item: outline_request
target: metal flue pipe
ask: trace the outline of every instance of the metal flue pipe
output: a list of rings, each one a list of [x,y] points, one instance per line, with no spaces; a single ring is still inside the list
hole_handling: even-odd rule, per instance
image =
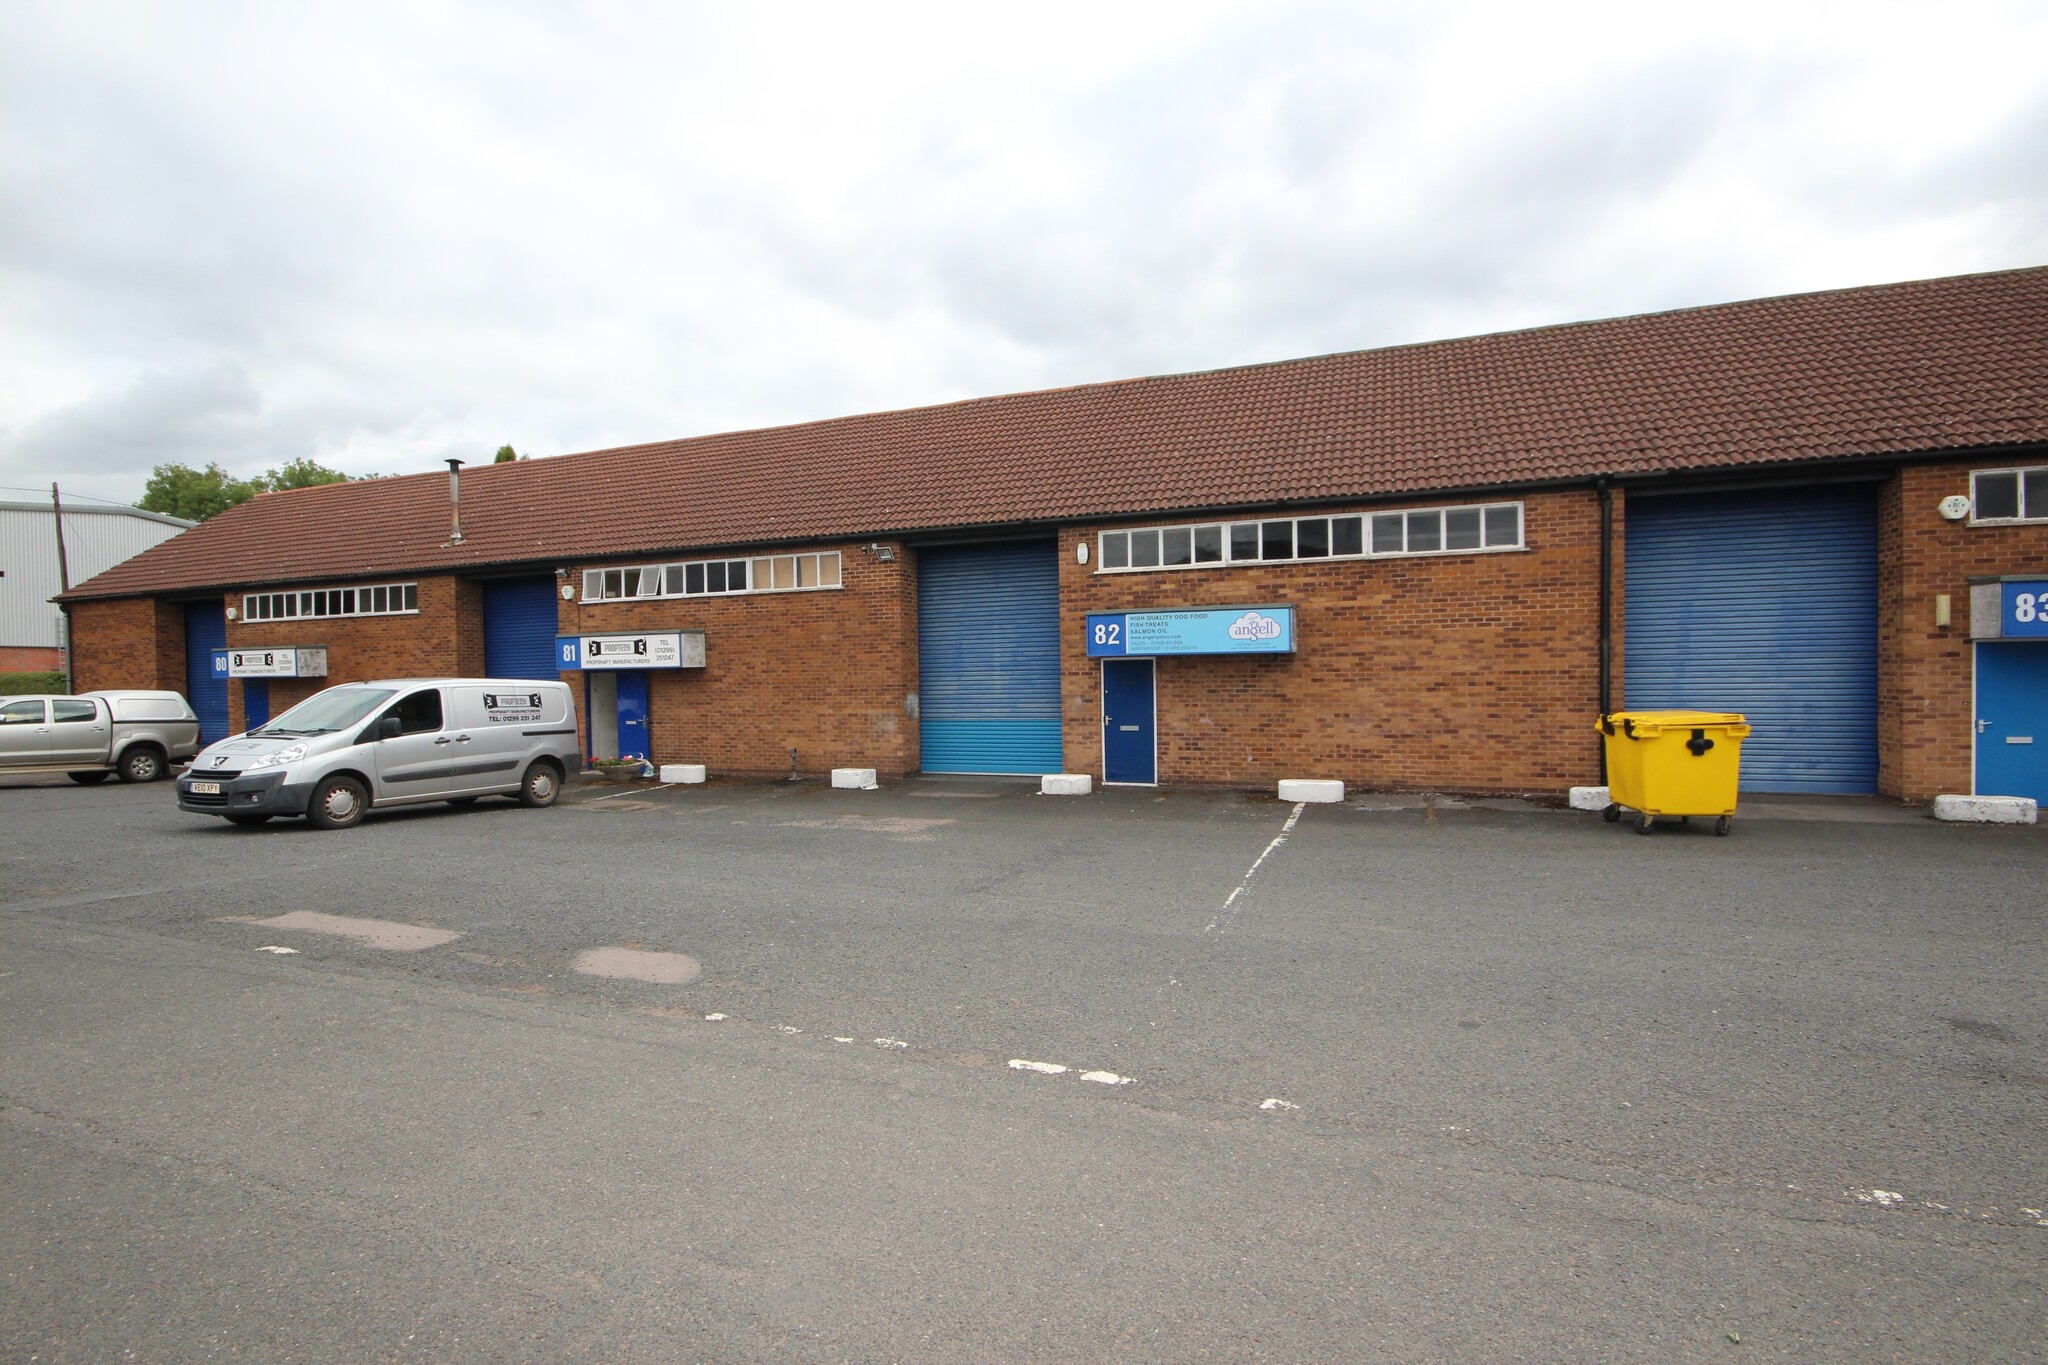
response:
[[[460,515],[460,487],[459,470],[465,462],[457,458],[449,458],[445,461],[449,467],[450,481],[449,486],[452,523],[451,536],[446,544],[453,546],[462,544],[463,538]]]

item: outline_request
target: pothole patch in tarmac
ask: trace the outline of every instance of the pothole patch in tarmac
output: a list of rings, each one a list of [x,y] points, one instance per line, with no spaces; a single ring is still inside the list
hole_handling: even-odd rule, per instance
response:
[[[319,934],[353,939],[364,946],[385,951],[414,952],[444,945],[460,937],[458,932],[390,921],[333,915],[308,911],[295,911],[268,918],[251,918],[243,921],[269,928]]]
[[[695,981],[701,976],[701,964],[686,954],[615,947],[601,947],[585,950],[576,956],[573,965],[575,972],[586,975],[667,985],[684,985]]]

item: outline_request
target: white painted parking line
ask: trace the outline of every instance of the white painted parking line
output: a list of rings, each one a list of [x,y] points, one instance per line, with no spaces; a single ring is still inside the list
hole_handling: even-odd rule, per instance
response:
[[[1008,1065],[1010,1069],[1037,1073],[1047,1075],[1057,1075],[1064,1074],[1070,1069],[1064,1065],[1021,1059],[1010,1059]]]
[[[668,789],[676,784],[670,784],[664,783],[651,788],[631,788],[604,796],[593,798],[581,804],[594,804],[601,802],[614,800],[633,795],[637,792],[655,792]]]
[[[256,951],[279,955],[296,955],[300,953],[299,949],[278,945],[262,945],[255,949]]]
[[[1260,1110],[1269,1112],[1292,1111],[1298,1111],[1300,1106],[1278,1097],[1265,1099],[1259,1106]]]
[[[1104,1070],[1092,1070],[1081,1073],[1079,1078],[1083,1081],[1113,1086],[1121,1086],[1135,1084],[1135,1078],[1124,1076]]]
[[[895,1049],[906,1049],[910,1046],[908,1042],[894,1038],[880,1037],[873,1040],[874,1044],[879,1047]]]
[[[1231,892],[1218,913],[1204,929],[1202,933],[1221,932],[1234,916],[1236,904],[1261,866],[1272,853],[1286,841],[1303,813],[1306,803],[1296,803],[1282,830],[1254,861],[1237,887]]]

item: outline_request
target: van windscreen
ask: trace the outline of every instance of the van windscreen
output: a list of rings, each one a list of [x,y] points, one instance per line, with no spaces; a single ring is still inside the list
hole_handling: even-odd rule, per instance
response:
[[[361,722],[396,694],[394,689],[378,688],[344,687],[322,692],[293,707],[251,733],[259,735],[318,735],[342,730]]]

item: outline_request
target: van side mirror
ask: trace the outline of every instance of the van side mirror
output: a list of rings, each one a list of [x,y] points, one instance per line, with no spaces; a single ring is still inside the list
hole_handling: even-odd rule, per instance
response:
[[[395,716],[386,716],[379,719],[376,732],[378,740],[398,737],[402,730],[402,723],[400,718]]]

